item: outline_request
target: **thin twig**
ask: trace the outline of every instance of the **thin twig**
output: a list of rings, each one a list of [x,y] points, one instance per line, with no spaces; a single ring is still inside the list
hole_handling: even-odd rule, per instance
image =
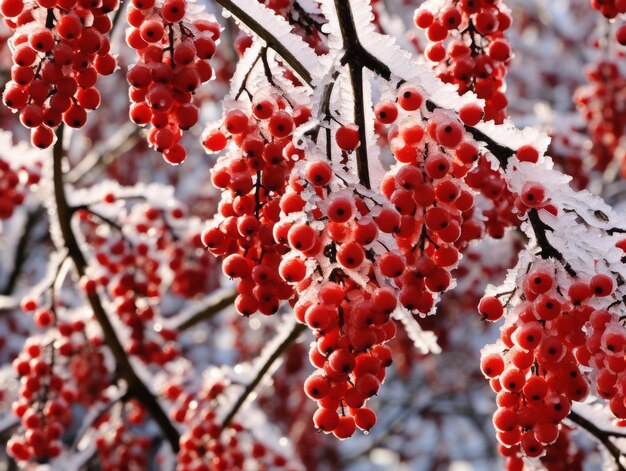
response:
[[[282,42],[277,39],[269,30],[262,26],[259,22],[231,0],[214,0],[231,13],[243,23],[265,42],[271,48],[284,59],[287,64],[308,84],[311,84],[312,80],[311,74],[297,59]]]

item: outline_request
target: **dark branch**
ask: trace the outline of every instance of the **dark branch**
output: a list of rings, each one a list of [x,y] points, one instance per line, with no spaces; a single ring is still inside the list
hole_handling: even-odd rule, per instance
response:
[[[623,453],[611,439],[611,437],[621,437],[621,435],[617,434],[601,429],[587,419],[573,411],[568,415],[568,419],[584,429],[597,439],[607,450],[614,459],[617,467],[619,471],[626,471],[626,469],[622,463],[621,460]]]
[[[345,53],[341,63],[367,68],[379,75],[386,80],[391,80],[391,72],[388,66],[374,56],[362,46],[359,40],[357,31],[349,0],[335,0],[335,4],[344,45]]]
[[[232,305],[237,296],[237,292],[232,292],[219,299],[214,303],[202,309],[181,322],[175,328],[180,332],[187,330],[201,322],[209,320],[226,308]]]
[[[24,263],[28,257],[27,249],[31,234],[38,222],[45,212],[42,206],[28,214],[24,226],[23,231],[17,246],[14,257],[13,268],[5,285],[0,292],[3,295],[10,295],[14,290]]]
[[[283,44],[268,30],[264,27],[254,18],[237,5],[231,0],[214,0],[242,22],[247,27],[251,30],[279,55],[280,55],[283,59],[307,84],[311,84],[312,80],[311,74]]]
[[[174,451],[179,451],[179,434],[160,405],[156,398],[135,372],[97,293],[86,295],[94,315],[104,334],[105,342],[115,358],[117,374],[128,383],[128,393],[143,404],[158,424]],[[71,225],[72,210],[68,204],[65,192],[62,166],[65,155],[63,144],[64,125],[62,123],[57,130],[57,140],[53,149],[53,181],[58,221],[65,245],[79,277],[85,276],[87,261],[78,243]]]
[[[355,151],[357,160],[357,171],[360,183],[368,189],[371,189],[367,150],[367,142],[365,116],[363,93],[363,68],[358,65],[354,65],[350,64],[349,68],[354,95],[354,105],[355,123],[359,130],[359,137],[360,143],[358,147]]]
[[[550,243],[547,238],[546,231],[552,229],[541,220],[536,209],[531,209],[528,213],[528,218],[536,237],[538,245],[541,249],[540,255],[545,259],[552,258],[560,262],[571,277],[576,277],[576,273],[568,262],[564,258],[562,254],[555,248]]]
[[[277,359],[286,351],[288,347],[294,343],[305,329],[305,325],[301,324],[296,324],[292,330],[288,335],[277,347],[267,360],[266,360],[257,373],[255,377],[245,388],[226,416],[222,423],[222,429],[223,429],[229,426],[237,413],[243,405],[248,397],[256,388],[265,376],[268,371]]]

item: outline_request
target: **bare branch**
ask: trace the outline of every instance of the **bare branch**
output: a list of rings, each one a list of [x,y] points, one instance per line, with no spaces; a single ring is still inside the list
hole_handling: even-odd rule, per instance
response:
[[[173,327],[180,332],[187,330],[200,323],[209,320],[230,306],[232,306],[237,295],[236,290],[225,294],[207,306],[202,307],[199,311],[188,316]]]
[[[179,433],[171,422],[154,395],[139,377],[132,366],[124,349],[97,293],[86,295],[95,317],[103,331],[105,342],[115,358],[117,373],[127,382],[129,395],[133,396],[143,404],[158,424],[174,451],[179,451]],[[57,130],[57,140],[53,149],[53,181],[58,221],[65,245],[79,277],[85,276],[87,261],[77,241],[71,224],[72,210],[68,204],[65,192],[62,166],[65,155],[63,144],[64,125],[62,123]]]
[[[0,295],[8,295],[12,294],[22,269],[24,263],[28,256],[27,250],[31,235],[37,223],[45,213],[43,206],[36,209],[28,213],[21,237],[16,248],[12,270],[7,280],[5,285],[0,291]]]
[[[263,364],[252,381],[246,386],[244,390],[225,417],[222,423],[222,429],[226,428],[232,421],[237,413],[244,404],[249,395],[253,392],[265,376],[268,371],[274,363],[287,349],[291,345],[295,342],[305,329],[305,325],[299,323],[294,325],[293,329],[277,347]]]
[[[614,459],[617,467],[619,471],[626,471],[626,469],[622,463],[621,460],[623,453],[611,439],[613,437],[620,436],[606,430],[602,430],[590,421],[573,411],[572,410],[568,416],[568,419],[575,423],[588,432],[600,442],[604,446]]]

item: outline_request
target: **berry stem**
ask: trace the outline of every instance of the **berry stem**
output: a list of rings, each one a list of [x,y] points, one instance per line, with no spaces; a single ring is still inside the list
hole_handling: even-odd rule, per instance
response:
[[[49,29],[53,29],[55,21],[54,12],[53,8],[48,8],[47,11],[46,18],[45,27]]]
[[[100,325],[104,335],[105,342],[110,349],[116,361],[116,373],[127,382],[129,394],[141,402],[151,414],[158,424],[173,450],[177,452],[179,448],[179,433],[171,422],[154,395],[134,370],[97,293],[86,293],[87,298],[96,319]],[[79,277],[85,276],[87,265],[87,261],[78,243],[71,225],[72,210],[68,204],[64,186],[63,169],[63,161],[65,157],[65,150],[63,146],[64,124],[62,124],[56,129],[57,139],[53,149],[53,181],[56,211],[59,226],[63,241]]]

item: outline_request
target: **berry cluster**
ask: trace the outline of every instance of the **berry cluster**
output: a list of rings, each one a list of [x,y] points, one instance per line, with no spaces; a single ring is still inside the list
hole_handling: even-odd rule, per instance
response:
[[[587,124],[587,130],[592,142],[591,150],[596,168],[602,171],[615,159],[624,145],[624,130],[626,126],[626,110],[623,106],[626,95],[626,78],[615,61],[608,60],[590,64],[586,71],[589,84],[578,89],[575,94],[574,99]],[[626,167],[622,164],[621,169],[622,175],[626,175]]]
[[[576,280],[567,285],[561,268],[553,262],[535,262],[520,282],[523,295],[507,317],[508,321],[501,329],[500,341],[495,348],[482,350],[481,368],[497,395],[498,409],[492,418],[504,454],[513,463],[519,460],[518,453],[531,458],[543,455],[545,449],[555,444],[563,427],[562,422],[570,412],[572,401],[583,401],[589,392],[589,380],[582,372],[580,365],[598,368],[598,374],[593,379],[599,396],[611,399],[611,409],[617,417],[626,417],[624,398],[618,391],[618,374],[626,368],[623,355],[626,344],[626,332],[615,316],[605,309],[593,307],[613,294],[614,283],[610,275],[596,274],[587,282]],[[513,297],[516,292],[495,296],[485,296],[479,303],[479,311],[484,320],[497,321],[504,313],[503,296]]]
[[[189,238],[181,238],[171,223],[182,217],[183,213],[179,207],[168,210],[149,204],[134,205],[129,212],[118,215],[119,223],[89,208],[79,211],[82,227],[91,246],[95,248],[94,263],[89,272],[89,278],[83,282],[83,289],[94,293],[98,286],[104,287],[113,300],[113,310],[130,330],[130,341],[127,348],[129,353],[140,357],[143,361],[162,365],[176,358],[179,353],[175,341],[177,332],[158,326],[159,303],[165,287],[163,277],[164,265],[172,271],[172,288],[175,294],[182,296],[195,296],[215,288],[212,281],[213,265],[207,256],[195,261],[196,252],[201,246],[199,233],[192,233]],[[103,225],[108,227],[108,231],[100,230]],[[120,223],[127,229],[122,231]],[[207,263],[201,266],[202,259]]]
[[[400,290],[399,301],[406,309],[426,314],[432,309],[436,295],[447,290],[451,282],[450,272],[457,264],[459,252],[469,241],[481,237],[481,224],[473,217],[474,195],[463,180],[479,155],[479,150],[458,119],[450,117],[440,109],[429,114],[420,112],[423,105],[422,95],[417,88],[407,84],[400,88],[396,100],[381,101],[375,108],[377,120],[386,125],[393,125],[387,134],[392,152],[398,164],[383,178],[381,190],[395,210],[384,209],[376,220],[381,231],[392,235],[398,250],[385,253],[379,257],[379,267],[383,275],[392,280]]]
[[[52,344],[43,344],[31,339],[13,363],[14,368],[21,380],[19,398],[13,405],[13,412],[21,421],[22,432],[13,435],[7,445],[7,450],[16,460],[23,461],[33,459],[48,459],[58,456],[62,450],[60,441],[64,430],[71,421],[71,404],[75,398],[74,392],[54,370],[54,348]]]
[[[622,0],[590,0],[591,6],[602,14],[606,18],[613,21],[618,15],[622,15],[626,13],[626,1]],[[626,45],[626,24],[622,23],[616,32],[616,38],[619,44]]]
[[[480,99],[485,100],[484,116],[486,120],[493,120],[497,123],[504,122],[507,100],[504,93],[504,79],[511,54],[510,46],[503,33],[511,26],[511,14],[501,0],[446,0],[442,7],[440,3],[426,4],[416,10],[414,18],[415,24],[420,28],[426,30],[426,37],[430,43],[426,49],[426,57],[434,63],[435,71],[444,82],[454,84],[462,96],[468,91],[474,91]]]
[[[6,86],[3,97],[5,105],[20,113],[20,120],[24,126],[31,129],[31,141],[35,147],[48,148],[54,141],[53,129],[63,122],[73,128],[81,128],[87,120],[87,111],[96,109],[100,103],[100,94],[95,87],[98,75],[111,75],[115,70],[116,62],[110,52],[110,43],[106,35],[113,25],[108,15],[119,7],[119,0],[78,1],[74,0],[50,0],[26,3],[21,0],[1,0],[0,9],[7,25],[15,31],[10,41],[14,65],[11,69],[11,80]]]
[[[220,28],[212,16],[199,11],[193,3],[183,0],[167,0],[163,2],[152,0],[134,0],[126,13],[130,27],[127,32],[127,43],[138,52],[139,60],[128,72],[127,77],[131,87],[129,94],[131,100],[130,119],[140,126],[152,125],[148,135],[148,143],[162,154],[169,163],[179,164],[185,160],[187,153],[181,142],[182,132],[194,126],[198,120],[198,108],[193,102],[193,94],[199,86],[212,78],[213,70],[209,61],[216,51],[216,42],[220,36]]]
[[[319,404],[313,418],[315,426],[326,433],[332,432],[337,438],[346,439],[353,435],[357,427],[367,432],[376,424],[376,413],[366,406],[367,400],[377,394],[385,377],[386,369],[392,362],[390,350],[382,344],[392,339],[396,333],[395,323],[389,317],[397,302],[393,292],[390,288],[379,288],[373,291],[369,297],[364,296],[361,288],[347,283],[339,284],[327,281],[320,286],[320,303],[301,302],[296,307],[296,317],[304,311],[304,319],[298,319],[307,323],[316,333],[316,342],[312,344],[309,356],[311,363],[320,370],[309,377],[304,383],[305,393]]]
[[[252,98],[248,110],[237,108],[226,112],[222,126],[217,129],[210,129],[205,135],[203,142],[207,150],[214,152],[222,151],[230,141],[237,147],[226,156],[219,159],[212,173],[212,184],[224,191],[219,206],[219,219],[201,235],[203,242],[213,254],[223,256],[223,271],[228,277],[239,279],[237,289],[239,294],[235,304],[239,313],[248,316],[258,311],[267,315],[272,314],[278,309],[279,301],[293,298],[293,290],[279,275],[279,270],[285,270],[280,260],[289,251],[287,238],[288,225],[278,224],[281,212],[288,214],[302,210],[305,202],[297,193],[282,197],[289,182],[289,175],[295,161],[302,157],[302,151],[296,148],[290,140],[294,129],[308,120],[312,114],[307,107],[293,106],[277,93],[259,93]]]
[[[106,402],[105,390],[110,384],[109,372],[106,366],[104,354],[101,350],[102,340],[98,337],[89,338],[86,331],[86,323],[80,320],[59,323],[58,330],[62,338],[58,346],[58,351],[61,356],[67,358],[67,370],[75,390],[75,400],[88,406],[98,402]]]
[[[123,405],[122,420],[111,418],[111,412],[105,412],[94,425],[97,430],[95,442],[100,467],[104,471],[114,471],[122,469],[147,469],[149,465],[150,450],[153,445],[153,440],[149,437],[136,434],[133,426],[143,425],[145,415],[142,406],[135,401],[130,401]]]
[[[175,421],[186,425],[186,432],[180,437],[177,471],[186,471],[210,469],[215,470],[246,469],[249,463],[253,463],[257,467],[267,469],[284,469],[288,464],[285,457],[255,439],[251,432],[238,423],[232,423],[224,428],[214,410],[229,383],[224,379],[214,379],[210,384],[204,385],[195,394],[176,381],[171,381],[164,386],[164,396],[175,404],[170,414]]]
[[[7,219],[13,215],[15,208],[21,205],[24,201],[26,186],[38,183],[40,175],[36,168],[24,168],[16,169],[6,160],[0,157],[0,220]]]
[[[293,307],[296,319],[313,330],[316,338],[309,355],[312,364],[320,370],[307,379],[304,386],[306,394],[319,404],[313,418],[316,428],[342,439],[350,437],[357,427],[368,432],[376,422],[375,412],[365,406],[368,399],[377,394],[391,360],[390,350],[383,344],[395,337],[395,323],[390,317],[398,304],[394,288],[381,288],[376,262],[374,245],[382,229],[389,226],[388,215],[393,218],[394,210],[390,208],[373,218],[359,191],[346,189],[328,161],[312,159],[295,164],[288,187],[280,202],[284,219],[274,228],[274,236],[290,249],[290,254],[284,257],[279,267],[279,273],[283,280],[293,286],[299,299]],[[334,139],[346,156],[358,147],[358,132],[352,124],[338,128]]]

